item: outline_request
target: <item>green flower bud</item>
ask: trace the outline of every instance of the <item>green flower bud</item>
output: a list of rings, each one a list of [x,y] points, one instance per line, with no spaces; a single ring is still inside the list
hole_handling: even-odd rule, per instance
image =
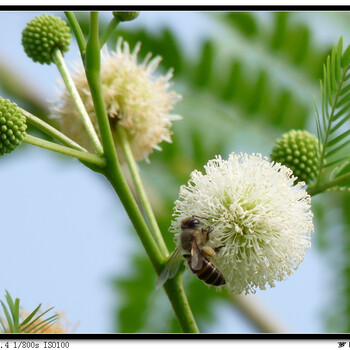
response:
[[[36,17],[28,23],[22,34],[22,44],[27,55],[35,62],[50,64],[53,60],[52,57],[52,53],[55,48],[58,48],[62,53],[68,51],[71,40],[70,27],[60,18],[46,15],[42,15]]]
[[[121,22],[127,21],[131,21],[137,18],[138,17],[140,12],[136,11],[116,11],[118,12],[113,12],[114,17],[115,17]]]
[[[318,142],[317,137],[305,131],[299,130],[292,130],[283,135],[280,139],[277,140],[271,154],[271,159],[284,165],[291,169],[293,171],[294,175],[298,177],[298,181],[303,181],[308,183],[316,178],[318,167],[318,165],[315,148]]]
[[[22,143],[22,141],[26,135],[26,128],[27,130],[26,120],[25,116],[22,114],[17,105],[9,100],[0,97],[0,155],[11,152],[18,146]]]

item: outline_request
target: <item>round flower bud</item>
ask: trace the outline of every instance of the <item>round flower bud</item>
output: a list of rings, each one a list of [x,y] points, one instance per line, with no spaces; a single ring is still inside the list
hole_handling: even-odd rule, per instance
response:
[[[177,246],[182,248],[181,241],[182,234],[181,221],[194,215],[201,219],[202,227],[202,239],[197,241],[203,254],[212,251],[210,256],[205,256],[223,275],[228,290],[235,294],[255,292],[257,288],[266,289],[266,286],[275,287],[275,281],[285,280],[299,265],[304,259],[305,251],[311,247],[311,239],[310,234],[313,230],[311,206],[311,198],[303,188],[304,183],[300,182],[294,185],[295,178],[290,169],[278,163],[270,162],[259,154],[252,155],[231,153],[227,161],[218,156],[206,164],[204,173],[196,170],[192,172],[188,184],[181,187],[179,197],[175,204],[173,221],[170,229],[175,235]],[[203,233],[210,232],[203,238]],[[191,252],[181,251],[187,255]]]
[[[62,19],[51,15],[49,16],[44,14],[36,17],[28,23],[22,34],[22,44],[26,53],[34,62],[38,62],[42,64],[49,64],[53,62],[52,57],[52,53],[55,48],[58,48],[62,53],[68,51],[71,40],[70,28]]]
[[[114,17],[116,17],[120,22],[131,21],[137,18],[138,17],[140,12],[138,11],[116,11],[118,12],[113,12]]]
[[[306,131],[300,130],[292,130],[283,135],[280,139],[277,140],[271,154],[271,160],[278,162],[288,167],[292,170],[294,175],[298,178],[297,181],[303,181],[308,183],[316,178],[318,167],[317,157],[315,149],[318,141],[316,137]]]
[[[26,134],[27,125],[25,116],[21,113],[16,104],[11,102],[10,100],[4,99],[0,96],[0,155],[12,152],[16,147],[20,145]]]

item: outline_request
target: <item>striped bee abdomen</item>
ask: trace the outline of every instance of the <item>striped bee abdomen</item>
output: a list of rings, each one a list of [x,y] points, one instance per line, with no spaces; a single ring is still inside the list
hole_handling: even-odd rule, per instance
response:
[[[194,274],[200,279],[207,284],[217,286],[224,285],[226,282],[224,277],[220,271],[208,260],[204,257],[203,256],[201,257],[203,264],[202,268],[200,270],[196,270],[192,269],[191,264],[191,255],[189,254],[185,254],[184,257],[187,260],[189,267]]]

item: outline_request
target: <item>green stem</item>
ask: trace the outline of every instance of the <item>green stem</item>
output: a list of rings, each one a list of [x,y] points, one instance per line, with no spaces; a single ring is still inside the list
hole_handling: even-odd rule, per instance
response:
[[[158,245],[160,250],[164,257],[168,256],[169,254],[168,250],[163,238],[153,211],[150,203],[147,196],[141,179],[139,174],[138,167],[134,158],[125,129],[117,123],[115,129],[126,159],[138,196],[150,226],[150,228]]]
[[[103,154],[103,149],[99,139],[89,116],[82,101],[73,81],[66,66],[64,62],[63,57],[59,49],[55,49],[52,54],[53,59],[61,75],[78,111],[82,118],[83,123],[95,147],[96,152],[101,155]]]
[[[345,174],[335,179],[324,184],[314,184],[310,185],[307,189],[307,191],[310,195],[311,196],[315,196],[315,195],[323,192],[330,188],[337,186],[341,186],[342,184],[343,183],[350,180],[350,173]]]
[[[168,280],[163,286],[172,305],[174,311],[182,328],[185,333],[199,333],[198,327],[192,313],[187,297],[184,289],[182,279],[180,274],[172,279]]]
[[[78,45],[83,60],[85,56],[86,44],[84,36],[80,26],[76,18],[74,13],[70,11],[65,11],[65,13],[66,17],[69,22],[72,29]]]
[[[99,126],[105,156],[107,164],[104,172],[106,177],[110,182],[118,195],[137,231],[150,257],[155,268],[160,269],[162,261],[162,257],[152,236],[139,210],[136,202],[129,188],[120,168],[106,110],[102,90],[102,86],[100,76],[100,55],[98,33],[98,14],[92,11],[91,16],[90,32],[87,44],[86,61],[86,74],[90,88]]]
[[[85,149],[65,135],[50,125],[45,122],[41,119],[33,115],[25,110],[21,108],[19,108],[24,116],[26,117],[27,122],[34,126],[38,129],[42,131],[49,136],[56,139],[58,141],[67,146],[83,152],[87,152],[87,150]]]
[[[137,233],[158,275],[162,271],[164,266],[163,262],[163,258],[140,212],[136,202],[122,174],[119,169],[116,169],[109,174],[108,163],[105,169],[105,175],[112,185],[119,197]],[[178,276],[167,281],[163,286],[166,292],[183,331],[187,333],[199,333],[199,331],[194,318],[184,290],[181,277]]]
[[[98,31],[98,12],[91,12],[90,31],[86,51],[86,73],[92,96],[99,125],[106,163],[104,174],[111,184],[119,197],[155,269],[158,274],[163,270],[163,258],[155,241],[144,219],[121,171],[117,156],[103,97],[100,73],[100,49]],[[177,279],[168,280],[164,286],[182,328],[186,332],[199,332],[190,308],[181,282]]]
[[[23,141],[30,144],[43,148],[56,152],[74,157],[82,161],[99,167],[104,168],[106,164],[105,159],[99,156],[85,152],[83,152],[64,146],[48,141],[32,136],[27,134]]]
[[[100,41],[100,48],[102,48],[104,44],[105,44],[109,37],[116,28],[120,22],[119,22],[117,18],[113,16],[113,18],[109,23],[102,35]]]

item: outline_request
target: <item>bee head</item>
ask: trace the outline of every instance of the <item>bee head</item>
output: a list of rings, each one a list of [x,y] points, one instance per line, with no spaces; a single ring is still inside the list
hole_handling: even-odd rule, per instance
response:
[[[198,228],[201,224],[200,220],[197,219],[193,217],[189,217],[185,219],[181,222],[181,229],[192,228]]]

